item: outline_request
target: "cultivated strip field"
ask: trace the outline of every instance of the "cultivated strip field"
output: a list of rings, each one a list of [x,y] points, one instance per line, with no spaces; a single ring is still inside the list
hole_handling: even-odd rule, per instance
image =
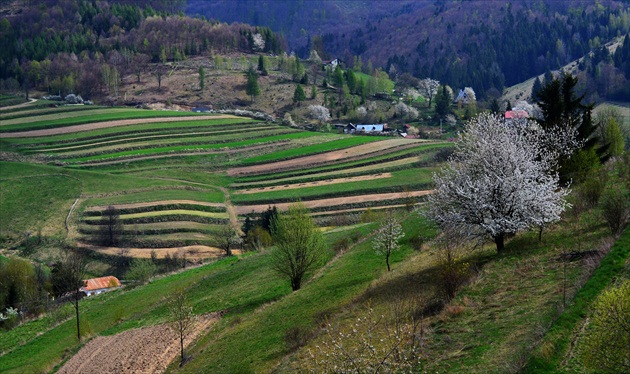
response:
[[[160,257],[177,254],[196,259],[213,258],[221,255],[217,242],[220,231],[229,222],[236,223],[247,215],[259,213],[274,205],[281,209],[296,201],[302,201],[314,214],[328,217],[360,213],[370,207],[381,209],[407,207],[419,202],[430,190],[435,155],[450,144],[444,142],[310,132],[252,119],[227,115],[195,115],[191,113],[83,106],[52,106],[48,103],[38,102],[27,106],[1,111],[0,151],[11,151],[42,166],[33,169],[7,163],[0,181],[7,191],[24,189],[36,175],[42,187],[33,193],[41,193],[54,183],[71,193],[56,193],[63,201],[45,203],[33,196],[27,200],[42,205],[51,204],[57,208],[36,223],[48,230],[63,230],[87,248],[105,255],[119,255],[122,251],[135,257],[150,257],[152,250]],[[102,245],[104,213],[112,205],[123,223],[118,246]],[[3,230],[3,235],[18,237],[29,221],[20,215],[17,206],[4,203],[3,222],[17,222],[17,227]],[[42,178],[43,174],[59,175]]]

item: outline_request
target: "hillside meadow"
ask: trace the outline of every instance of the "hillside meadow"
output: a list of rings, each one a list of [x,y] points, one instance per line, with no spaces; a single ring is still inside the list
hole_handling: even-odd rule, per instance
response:
[[[164,261],[173,254],[189,260],[144,284],[81,300],[83,344],[77,342],[72,308],[63,304],[0,335],[0,368],[9,373],[56,371],[91,339],[164,323],[170,319],[164,300],[177,293],[187,294],[195,315],[221,315],[187,347],[192,358],[180,369],[178,359],[170,363],[168,372],[270,372],[331,371],[321,364],[331,337],[375,313],[383,317],[372,331],[386,349],[392,327],[420,321],[421,344],[415,370],[446,372],[564,372],[578,366],[570,343],[581,327],[596,295],[627,268],[629,231],[615,243],[596,208],[570,211],[562,221],[544,231],[540,242],[537,232],[524,232],[508,240],[505,253],[499,254],[489,245],[457,251],[457,261],[465,267],[465,278],[455,298],[445,303],[440,282],[445,246],[436,228],[422,217],[423,197],[432,191],[432,173],[438,169],[451,142],[352,135],[329,132],[311,132],[244,117],[203,115],[195,116],[180,112],[131,110],[124,108],[52,108],[32,103],[0,114],[13,122],[1,127],[0,224],[3,257],[23,255],[40,262],[54,261],[60,242],[73,241],[91,258],[90,274],[96,276],[114,273],[124,280],[126,267],[120,265],[120,255]],[[227,223],[242,224],[246,217],[255,220],[260,212],[276,204],[281,209],[298,200],[307,206],[325,236],[326,246],[322,260],[307,275],[302,289],[292,293],[288,281],[272,272],[270,249],[224,256],[217,239]],[[384,210],[394,210],[406,234],[390,260],[393,270],[388,273],[384,259],[373,251],[373,235]],[[116,207],[123,225],[119,246],[100,245],[101,219],[109,206]],[[564,254],[574,251],[593,251],[597,256],[564,261]],[[27,241],[32,235],[42,239],[33,249]],[[59,132],[41,135],[42,130]]]

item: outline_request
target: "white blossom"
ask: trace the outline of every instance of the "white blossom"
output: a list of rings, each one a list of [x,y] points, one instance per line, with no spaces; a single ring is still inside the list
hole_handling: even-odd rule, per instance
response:
[[[252,45],[253,50],[257,51],[261,51],[264,50],[265,46],[265,41],[263,37],[260,33],[257,33],[252,35],[253,43],[253,47]]]
[[[398,102],[395,107],[395,113],[400,117],[407,119],[414,119],[418,117],[418,111],[414,108],[409,106],[402,102]]]
[[[437,94],[440,83],[438,80],[430,79],[431,78],[426,78],[419,81],[418,86],[420,93],[431,101],[433,97]]]
[[[443,227],[451,229],[464,237],[493,238],[499,251],[503,249],[503,241],[506,234],[516,233],[534,227],[540,227],[558,220],[568,204],[565,200],[569,190],[558,186],[559,177],[555,169],[559,155],[570,153],[575,142],[571,140],[574,134],[566,128],[562,134],[546,132],[532,121],[522,120],[506,126],[501,117],[488,114],[483,114],[466,124],[465,131],[459,135],[455,150],[445,169],[434,175],[435,191],[429,198],[427,216]]]
[[[400,247],[399,240],[403,238],[404,236],[401,225],[396,218],[391,212],[388,212],[383,223],[378,230],[373,240],[373,248],[377,254],[385,256],[388,270],[390,270],[389,258],[392,252],[398,250]]]
[[[309,105],[308,109],[309,111],[309,115],[313,118],[317,120],[322,123],[329,121],[331,118],[329,110],[323,106],[319,105]]]

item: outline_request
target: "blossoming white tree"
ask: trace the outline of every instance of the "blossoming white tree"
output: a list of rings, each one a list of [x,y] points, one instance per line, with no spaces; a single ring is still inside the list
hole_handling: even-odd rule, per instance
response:
[[[309,111],[309,115],[313,118],[317,120],[321,123],[329,122],[331,118],[330,113],[328,109],[320,105],[309,105],[308,109]]]
[[[558,220],[568,204],[565,200],[568,190],[559,186],[559,178],[555,168],[559,154],[571,152],[573,133],[567,129],[561,134],[545,132],[533,122],[523,121],[509,125],[505,125],[501,117],[488,114],[483,114],[468,123],[458,139],[455,150],[445,169],[434,175],[435,191],[429,198],[427,216],[443,227],[448,228],[465,237],[490,238],[495,242],[498,252],[504,251],[505,236],[534,227],[540,227]]]
[[[398,250],[400,247],[399,240],[405,237],[400,224],[392,212],[388,212],[381,226],[373,239],[373,247],[377,254],[385,256],[388,272],[390,269],[389,258],[392,252]]]
[[[420,93],[424,96],[429,99],[428,107],[430,107],[432,102],[433,97],[437,94],[440,83],[436,80],[428,78],[426,78],[419,81],[418,86]]]

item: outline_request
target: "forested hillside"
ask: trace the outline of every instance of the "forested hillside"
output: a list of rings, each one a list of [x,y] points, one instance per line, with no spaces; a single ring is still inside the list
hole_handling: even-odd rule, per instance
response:
[[[612,38],[625,35],[630,29],[630,13],[627,2],[611,1],[532,1],[499,3],[486,1],[453,2],[445,1],[426,2],[330,1],[295,2],[291,1],[258,2],[248,1],[220,1],[209,3],[198,0],[188,0],[186,11],[190,14],[203,14],[209,17],[269,26],[273,31],[286,33],[291,49],[305,56],[312,47],[323,57],[340,57],[350,68],[358,63],[367,68],[369,61],[373,67],[381,66],[393,76],[407,72],[421,78],[430,77],[457,87],[470,86],[483,98],[487,95],[497,96],[505,86],[512,85],[549,70],[555,70],[601,46]]]
[[[187,17],[180,13],[174,13],[181,2],[146,1],[108,2],[81,0],[49,0],[40,2],[12,2],[13,9],[5,10],[9,15],[0,20],[0,82],[0,88],[11,90],[35,88],[57,94],[79,93],[88,99],[104,86],[115,86],[117,81],[126,75],[133,74],[138,76],[147,71],[150,62],[176,62],[187,58],[216,51],[221,53],[262,51],[269,52],[278,52],[283,49],[283,42],[267,28],[236,24],[229,25]]]

